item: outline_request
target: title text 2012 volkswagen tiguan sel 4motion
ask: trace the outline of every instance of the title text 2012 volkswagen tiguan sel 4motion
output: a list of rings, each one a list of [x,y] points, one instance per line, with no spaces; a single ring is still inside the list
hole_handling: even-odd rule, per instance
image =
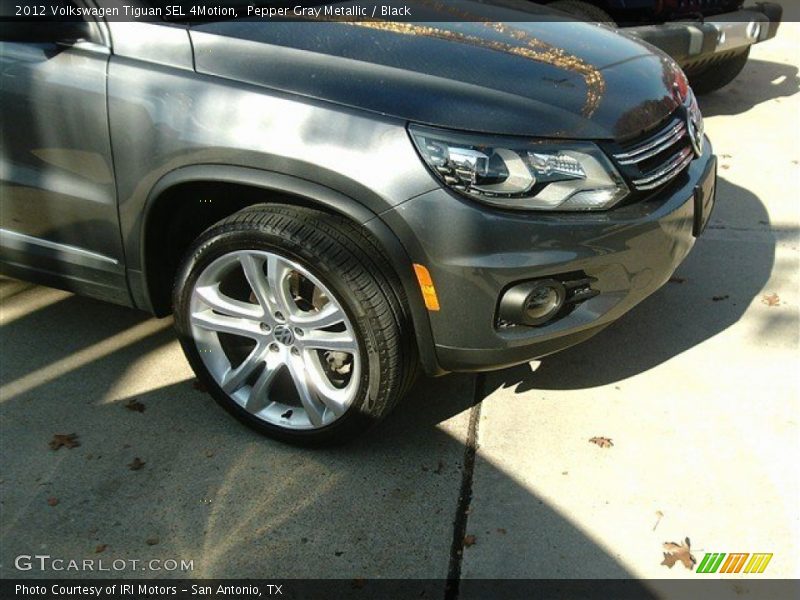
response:
[[[541,8],[523,24],[512,10],[459,1],[460,15],[491,15],[493,22],[282,22],[241,19],[183,23],[135,23],[98,20],[5,30],[0,48],[2,269],[8,274],[165,315],[172,313],[188,362],[219,403],[249,426],[283,440],[310,443],[342,441],[384,416],[409,387],[419,366],[428,374],[495,369],[549,354],[591,337],[664,284],[703,230],[713,206],[716,164],[693,93],[676,63],[653,48],[601,26],[566,21]]]

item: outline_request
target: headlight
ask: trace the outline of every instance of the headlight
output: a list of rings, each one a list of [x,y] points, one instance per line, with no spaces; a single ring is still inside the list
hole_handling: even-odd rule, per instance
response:
[[[611,163],[596,145],[585,142],[565,142],[493,137],[457,133],[418,126],[410,126],[411,137],[426,164],[446,186],[468,197],[499,207],[513,209],[575,211],[600,210],[612,207],[628,194],[628,188]]]

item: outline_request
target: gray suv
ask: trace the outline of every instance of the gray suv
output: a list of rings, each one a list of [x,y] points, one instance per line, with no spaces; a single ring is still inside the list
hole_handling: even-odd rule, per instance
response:
[[[381,417],[407,392],[419,368],[429,375],[503,368],[562,350],[599,332],[665,283],[703,230],[713,206],[716,168],[700,112],[682,71],[662,52],[604,27],[562,20],[543,10],[522,16],[511,9],[461,1],[443,4],[440,22],[265,22],[252,5],[232,20],[126,22],[94,16],[83,22],[3,26],[0,47],[0,267],[10,275],[174,318],[181,344],[195,373],[222,406],[254,429],[286,441],[315,444],[347,440]],[[117,0],[92,0],[74,5],[111,8]],[[455,3],[461,22],[452,21]]]

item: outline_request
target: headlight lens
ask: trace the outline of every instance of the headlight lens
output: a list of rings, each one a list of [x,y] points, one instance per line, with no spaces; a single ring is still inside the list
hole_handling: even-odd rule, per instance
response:
[[[628,188],[611,163],[596,145],[585,142],[562,142],[495,138],[450,132],[419,126],[410,126],[411,136],[421,156],[429,167],[446,186],[468,197],[503,208],[537,210],[580,211],[609,209],[628,194]]]

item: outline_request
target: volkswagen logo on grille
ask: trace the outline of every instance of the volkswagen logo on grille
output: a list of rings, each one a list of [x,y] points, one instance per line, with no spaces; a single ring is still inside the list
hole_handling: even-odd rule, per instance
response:
[[[688,130],[692,146],[697,157],[701,156],[703,151],[703,127],[702,120],[699,124],[690,113],[687,120]]]
[[[274,330],[274,336],[276,340],[280,343],[284,345],[291,345],[294,341],[294,336],[292,332],[288,326],[284,325],[277,325]]]
[[[687,128],[693,149],[697,157],[702,156],[704,145],[704,122],[703,117],[694,94],[690,92],[686,107],[687,117]]]

